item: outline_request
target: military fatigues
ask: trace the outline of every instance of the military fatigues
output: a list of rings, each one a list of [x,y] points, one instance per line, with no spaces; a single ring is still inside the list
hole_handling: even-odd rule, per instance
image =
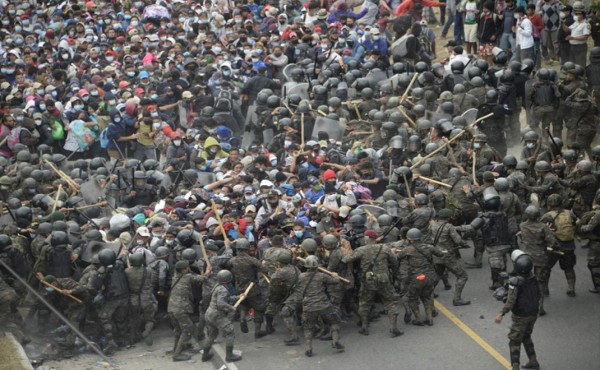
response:
[[[105,301],[95,301],[100,305],[98,308],[98,315],[103,328],[104,333],[110,346],[116,346],[113,342],[114,338],[122,339],[125,331],[129,291],[123,265],[119,259],[112,267],[106,269],[106,271],[102,276],[103,286],[99,293],[103,296]],[[115,325],[119,335],[115,336]]]
[[[440,222],[436,222],[430,225],[432,244],[436,247],[449,251],[442,256],[433,258],[435,270],[439,280],[435,281],[435,286],[446,270],[450,271],[457,279],[455,286],[454,296],[454,300],[461,299],[461,295],[468,278],[468,276],[461,263],[459,248],[464,248],[469,247],[458,233],[453,225],[447,222],[444,221]]]
[[[168,313],[174,328],[175,336],[175,340],[173,354],[174,357],[181,354],[184,348],[196,334],[196,328],[192,320],[194,309],[192,301],[192,290],[194,285],[199,286],[205,279],[206,277],[191,273],[174,275],[174,277],[168,304]]]
[[[519,249],[531,257],[534,269],[533,270],[541,292],[545,290],[548,283],[548,279],[546,267],[548,260],[548,253],[547,248],[551,248],[555,246],[556,240],[546,224],[538,221],[532,221],[528,220],[521,223],[519,226],[520,231],[518,241]],[[545,313],[543,306],[544,300],[544,295],[540,294],[539,306],[540,314]]]
[[[508,221],[508,231],[511,236],[512,241],[510,245],[515,246],[516,242],[515,236],[518,230],[518,225],[521,219],[522,210],[522,206],[519,199],[517,195],[509,191],[505,192],[498,192],[501,200],[501,205],[500,210],[506,214]]]
[[[541,211],[546,208],[546,199],[552,194],[560,194],[563,189],[558,180],[558,178],[555,174],[547,173],[542,177],[538,179],[535,186],[531,186],[527,187],[527,190],[532,193],[537,193],[539,198],[539,207]]]
[[[561,210],[553,210],[548,212],[541,217],[541,222],[550,223],[550,229],[553,233],[556,239],[557,253],[550,253],[546,269],[546,273],[549,279],[552,269],[558,261],[560,268],[564,271],[568,286],[568,293],[574,295],[574,289],[576,278],[574,267],[576,263],[574,236],[574,228],[576,217],[570,210],[563,209]],[[571,223],[566,232],[561,232],[559,224],[559,218],[566,218]]]
[[[382,244],[369,244],[356,249],[350,254],[343,257],[341,261],[345,263],[356,261],[360,261],[360,274],[361,284],[359,292],[359,307],[358,312],[361,320],[363,332],[368,333],[368,318],[371,306],[376,296],[379,296],[382,301],[391,322],[392,329],[396,328],[398,312],[397,302],[398,298],[395,293],[390,274],[390,269],[395,272],[398,268],[398,260],[390,248]]]
[[[268,307],[278,310],[290,335],[289,339],[297,339],[295,316],[296,307],[292,305],[288,305],[284,304],[287,298],[289,297],[298,281],[300,274],[300,270],[295,266],[290,264],[282,267],[271,275],[271,282],[268,301],[269,301]]]
[[[435,215],[435,210],[427,206],[423,206],[413,210],[408,216],[402,219],[402,225],[406,227],[419,229],[426,236],[429,232],[429,221],[433,219]]]
[[[492,289],[497,289],[500,285],[499,276],[500,272],[506,271],[505,255],[510,252],[512,239],[513,238],[508,231],[508,220],[504,212],[497,212],[489,211],[482,214],[482,217],[485,221],[482,232],[485,249],[488,254],[488,260],[491,270]]]
[[[0,272],[0,326],[4,330],[12,333],[20,343],[26,337],[22,329],[14,320],[13,307],[16,307],[19,297],[15,291],[5,280],[2,274]]]
[[[409,244],[397,254],[399,259],[407,259],[408,265],[409,286],[408,291],[408,304],[414,316],[413,324],[422,325],[423,322],[419,307],[419,301],[424,304],[426,320],[428,324],[432,324],[433,298],[433,293],[435,282],[438,278],[433,265],[433,256],[443,257],[443,253],[437,248],[420,242],[416,244]]]
[[[128,268],[125,271],[130,290],[129,299],[129,307],[134,323],[130,324],[131,333],[131,337],[134,338],[138,335],[139,324],[142,323],[144,328],[142,337],[147,338],[154,327],[155,321],[155,316],[157,309],[157,301],[153,294],[152,279],[152,269],[141,266]]]
[[[232,347],[235,339],[235,333],[233,323],[233,316],[235,313],[235,309],[232,305],[237,300],[237,296],[231,296],[226,286],[219,284],[213,288],[209,305],[205,315],[208,334],[204,348],[209,348],[215,342],[220,330],[225,340],[226,347]]]
[[[592,281],[594,286],[593,291],[598,293],[600,290],[600,210],[589,211],[580,221],[579,229],[581,237],[589,238],[587,261],[587,266],[591,273],[592,277]]]
[[[580,92],[568,97],[564,103],[571,111],[571,117],[567,123],[567,144],[578,143],[582,149],[586,151],[591,158],[591,145],[597,133],[597,116],[598,110],[592,100],[588,97],[586,92]]]
[[[531,336],[538,313],[538,306],[540,291],[535,277],[532,273],[529,277],[513,277],[509,279],[509,287],[507,300],[501,312],[503,316],[510,311],[512,311],[512,324],[508,335],[509,341],[510,356],[513,369],[519,369],[520,359],[520,348],[522,343],[528,356],[531,361],[535,360],[535,351],[533,342]]]
[[[257,275],[260,272],[267,272],[267,269],[263,267],[259,260],[244,253],[244,255],[238,251],[238,255],[230,259],[225,266],[232,271],[235,277],[235,287],[238,294],[243,293],[250,283],[254,282],[254,286],[250,291],[244,301],[240,306],[241,320],[242,325],[245,324],[245,318],[246,314],[250,308],[254,308],[255,335],[260,332],[260,327],[264,319],[264,315],[266,307],[266,303],[261,294],[258,286]]]
[[[548,129],[552,123],[553,136],[558,137],[562,137],[562,122],[557,119],[556,114],[560,101],[560,93],[556,85],[549,81],[539,81],[534,83],[529,93],[529,100],[531,103],[532,116],[531,125],[533,129],[537,132],[540,137],[546,136],[543,132]]]
[[[339,314],[331,302],[326,294],[326,288],[339,284],[339,280],[314,270],[310,270],[300,274],[290,301],[298,303],[302,305],[302,323],[304,332],[306,351],[312,353],[312,340],[315,329],[320,319],[326,325],[330,327],[331,336],[334,343],[339,343],[339,325],[340,321]]]
[[[584,116],[582,109],[588,109],[581,104],[574,102],[575,92],[578,89],[586,89],[587,85],[584,81],[580,80],[567,81],[565,80],[560,83],[558,87],[561,94],[561,101],[560,112],[564,118],[567,131],[567,145],[576,142],[577,130],[578,122],[580,117]]]
[[[54,305],[61,308],[68,320],[76,326],[80,324],[84,319],[86,315],[86,308],[90,301],[91,297],[89,296],[87,288],[71,278],[60,278],[56,279],[57,287],[62,290],[69,290],[72,295],[80,299],[83,303],[79,304],[70,298],[55,292],[52,293],[54,299],[52,300]],[[67,344],[74,347],[76,334],[71,331],[67,337]]]

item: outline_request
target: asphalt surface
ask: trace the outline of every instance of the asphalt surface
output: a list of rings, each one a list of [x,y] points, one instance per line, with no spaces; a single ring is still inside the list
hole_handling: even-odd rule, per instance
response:
[[[286,346],[282,342],[286,335],[284,325],[278,318],[275,322],[276,333],[254,341],[252,326],[249,334],[242,334],[236,322],[236,349],[243,351],[243,360],[230,367],[231,370],[272,370],[393,369],[496,370],[505,369],[509,358],[507,336],[511,321],[509,314],[499,326],[492,321],[503,305],[492,297],[489,288],[489,268],[484,264],[483,269],[468,269],[469,280],[462,296],[472,302],[471,306],[452,307],[452,290],[446,291],[439,285],[437,303],[445,307],[480,338],[480,342],[475,340],[441,312],[431,328],[400,324],[405,335],[390,339],[388,332],[388,322],[385,316],[371,324],[370,337],[358,334],[355,315],[341,325],[341,341],[346,348],[345,353],[337,353],[332,349],[329,341],[314,340],[312,358],[304,357],[304,345]],[[578,249],[576,271],[578,281],[576,285],[577,297],[571,298],[566,295],[566,280],[558,265],[553,269],[550,284],[550,296],[546,298],[547,315],[538,319],[533,334],[533,339],[542,369],[549,370],[579,369],[588,370],[600,368],[600,295],[589,293],[591,279],[585,263],[586,250]],[[220,369],[223,359],[216,355],[211,363],[201,363],[200,354],[194,355],[191,361],[175,363],[164,353],[172,347],[172,337],[165,322],[157,328],[154,346],[148,347],[141,343],[130,349],[124,349],[114,354],[111,369]],[[101,360],[93,354],[84,354],[68,360],[44,362],[56,369],[90,369],[103,368]],[[488,345],[502,357],[500,361],[485,350],[482,346]],[[470,261],[471,251],[463,249],[463,260]],[[221,343],[216,346],[222,357],[223,347]],[[522,349],[521,363],[528,361]]]

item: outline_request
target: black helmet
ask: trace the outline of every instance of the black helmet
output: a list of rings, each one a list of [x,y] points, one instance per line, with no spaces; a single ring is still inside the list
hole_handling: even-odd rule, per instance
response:
[[[102,240],[102,235],[99,231],[95,229],[91,229],[85,233],[85,237],[86,239],[92,241],[90,240],[98,241]],[[38,229],[38,233],[42,233],[39,231]],[[52,227],[50,223],[50,227]]]
[[[415,228],[411,228],[407,233],[406,236],[407,240],[411,241],[415,241],[423,239],[422,238],[422,233],[419,229]]]
[[[268,108],[269,108],[273,109],[278,107],[279,105],[280,107],[280,100],[279,96],[275,95],[272,95],[268,97],[266,103]]]
[[[35,188],[37,184],[35,179],[28,177],[23,181],[22,185],[24,188],[31,189]]]
[[[5,248],[11,245],[12,245],[12,241],[10,237],[8,235],[4,234],[0,234],[0,251],[3,251],[4,249]]]
[[[504,167],[515,167],[517,164],[517,160],[515,156],[511,155],[508,155],[503,158],[502,163]]]
[[[203,108],[202,107],[201,114],[203,116],[210,117],[214,116],[215,112],[215,109],[211,106],[207,106]]]
[[[440,105],[441,109],[444,113],[451,114],[451,116],[454,112],[454,103],[450,101],[445,101],[447,102],[444,102]]]
[[[392,70],[394,74],[400,74],[405,72],[406,70],[405,64],[401,62],[397,62],[392,65]]]
[[[537,220],[539,218],[540,214],[539,208],[533,205],[530,205],[525,209],[524,214],[526,218],[527,219],[533,221]]]
[[[535,163],[534,167],[534,171],[537,172],[550,172],[551,170],[551,166],[548,162],[544,161],[539,161]]]
[[[424,61],[420,61],[416,63],[414,67],[415,68],[415,72],[419,73],[423,73],[427,71],[428,71],[428,67],[427,63],[423,62]]]
[[[369,99],[373,98],[374,94],[374,92],[371,88],[367,87],[368,88],[364,88],[361,92],[361,95],[362,99]]]
[[[577,153],[572,149],[568,149],[562,153],[562,157],[568,162],[575,162],[577,159]]]
[[[534,131],[533,130],[529,130],[523,134],[523,141],[537,141],[539,138],[538,134]]]
[[[533,268],[533,262],[530,256],[526,254],[522,251],[517,249],[511,253],[511,259],[513,263],[514,270],[521,276],[528,276],[531,272]]]
[[[507,179],[502,177],[498,178],[494,181],[494,188],[499,192],[508,191],[509,187],[509,183]]]
[[[157,160],[153,159],[147,159],[143,162],[143,166],[146,171],[155,170],[158,168],[159,164],[159,163]]]
[[[328,102],[328,105],[331,107],[336,108],[340,107],[342,102],[340,98],[336,97],[331,97]]]
[[[486,92],[486,102],[489,103],[497,103],[498,99],[498,93],[497,91],[492,89]]]
[[[155,254],[156,258],[159,259],[166,258],[168,255],[169,257],[170,252],[169,248],[165,247],[166,246],[161,246],[156,249]]]
[[[480,69],[481,72],[484,73],[488,71],[489,66],[486,60],[484,59],[479,59],[475,61],[475,66]]]
[[[481,229],[484,225],[485,224],[485,220],[479,217],[477,217],[471,221],[470,226],[475,230],[477,230]]]
[[[415,198],[415,204],[418,205],[426,205],[428,202],[428,196],[422,193],[418,193],[420,194],[416,194],[414,200]]]
[[[370,83],[369,79],[365,78],[359,78],[356,82],[355,86],[357,91],[362,91],[362,90],[367,88],[370,87]]]
[[[521,72],[522,73],[528,75],[532,72],[535,66],[535,62],[531,59],[527,58],[522,61]]]
[[[42,235],[46,235],[51,233],[52,231],[52,224],[51,224],[48,222],[43,222],[39,224],[36,231],[37,231],[37,234]]]
[[[393,217],[387,214],[381,214],[377,219],[377,221],[380,227],[389,226],[391,226],[393,221]]]
[[[507,63],[508,59],[507,53],[504,51],[500,51],[502,52],[499,52],[493,56],[493,63],[497,65],[504,65]]]
[[[180,231],[179,231],[177,235],[177,239],[180,244],[185,247],[188,248],[192,247],[192,246],[195,242],[195,240],[193,236],[193,231],[188,229],[184,229]]]
[[[500,77],[500,82],[503,83],[511,84],[514,83],[514,74],[512,71],[506,70],[505,70]]]
[[[460,83],[456,83],[453,89],[453,94],[459,94],[466,93],[466,89],[464,85]]]
[[[590,62],[595,62],[600,61],[600,47],[596,47],[598,46],[594,47],[590,50]]]
[[[585,76],[585,69],[580,65],[576,64],[568,73],[571,73],[580,78]]]
[[[235,244],[236,250],[248,250],[250,247],[250,242],[246,239],[238,239]]]
[[[562,204],[562,200],[560,195],[558,194],[551,194],[547,199],[547,205],[550,207],[560,207]]]
[[[278,251],[277,256],[277,261],[280,263],[287,265],[291,263],[293,258],[292,253],[290,250],[284,249],[282,249]]]
[[[113,249],[105,248],[98,253],[98,257],[101,264],[106,267],[112,265],[116,262],[116,257],[117,259],[116,253]]]
[[[483,207],[485,210],[494,211],[498,210],[500,206],[501,202],[500,198],[495,188],[493,187],[489,187],[484,190],[483,195]]]
[[[62,245],[67,245],[69,242],[67,233],[66,233],[62,231],[53,231],[51,237],[51,246],[54,247]]]
[[[451,63],[451,72],[455,74],[462,74],[464,71],[465,66],[463,62],[459,60],[458,60]]]
[[[516,61],[511,61],[509,64],[510,70],[514,73],[520,73],[522,68],[522,64],[520,62]]]
[[[335,235],[331,234],[327,234],[323,237],[322,242],[323,246],[327,249],[333,249],[337,247],[339,242],[337,237]]]
[[[197,255],[196,251],[192,248],[186,248],[182,253],[181,255],[182,259],[189,261],[190,263],[196,261],[197,257]]]
[[[482,75],[482,73],[480,69],[476,66],[472,66],[467,70],[467,74],[470,81],[472,79],[475,77],[481,77]]]
[[[220,270],[217,274],[217,281],[222,284],[227,284],[231,282],[233,278],[233,277],[232,273],[228,270],[222,269],[224,270]]]
[[[131,255],[128,258],[131,265],[132,266],[137,267],[142,266],[143,263],[145,259],[145,255],[142,253],[135,253]]]
[[[600,157],[600,145],[597,145],[593,147],[591,151],[592,155],[592,158]],[[556,138],[555,139],[556,141]]]
[[[539,80],[542,81],[548,81],[550,77],[550,74],[547,68],[541,68],[537,73],[536,75]]]

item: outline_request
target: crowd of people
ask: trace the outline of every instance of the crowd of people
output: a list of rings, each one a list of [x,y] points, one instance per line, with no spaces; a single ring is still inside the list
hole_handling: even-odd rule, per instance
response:
[[[24,324],[36,321],[39,332],[50,332],[59,324],[46,305],[25,288],[32,286],[108,354],[140,341],[151,347],[155,325],[170,324],[174,332],[173,361],[189,360],[196,339],[207,362],[218,333],[225,337],[227,362],[242,359],[234,350],[234,321],[248,334],[251,320],[256,340],[273,333],[277,316],[287,330],[286,345],[300,344],[301,325],[306,356],[313,356],[313,337],[330,340],[335,351],[343,351],[338,326],[354,315],[362,335],[370,335],[369,321],[386,312],[391,337],[403,335],[398,319],[402,307],[404,323],[420,326],[434,324],[433,292],[439,282],[453,293],[453,306],[469,306],[462,293],[468,279],[467,268],[482,268],[485,253],[491,274],[490,288],[499,300],[509,295],[502,316],[512,309],[514,324],[510,336],[512,369],[518,369],[521,343],[530,360],[523,368],[539,368],[530,335],[536,318],[544,315],[550,273],[557,262],[565,274],[568,296],[575,297],[575,245],[587,247],[591,279],[579,279],[593,293],[600,293],[600,148],[594,141],[599,128],[600,46],[586,50],[591,27],[581,2],[563,8],[554,0],[517,7],[509,0],[500,13],[491,2],[465,1],[453,8],[456,40],[445,45],[450,57],[436,63],[435,38],[422,13],[444,4],[430,1],[299,2],[249,1],[34,1],[4,1],[1,11],[0,72],[0,198],[2,206],[0,244],[0,324],[25,344],[30,340]],[[544,58],[561,60],[560,70],[541,67],[533,20],[541,9],[544,27],[538,31]],[[73,330],[55,339],[68,357],[82,345]],[[516,288],[543,293],[528,307],[517,303]],[[513,260],[520,279],[507,279],[507,255],[516,250]],[[561,16],[576,13],[572,26]],[[546,20],[554,10],[557,29]]]

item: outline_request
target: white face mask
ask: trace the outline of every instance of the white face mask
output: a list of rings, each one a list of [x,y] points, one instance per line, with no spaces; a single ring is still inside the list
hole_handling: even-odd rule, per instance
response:
[[[480,149],[481,145],[480,143],[474,143],[473,145],[474,149]]]
[[[181,140],[174,140],[173,143],[175,146],[180,146],[181,144]]]
[[[535,144],[533,143],[527,143],[526,145],[528,149],[533,149],[535,146]]]

